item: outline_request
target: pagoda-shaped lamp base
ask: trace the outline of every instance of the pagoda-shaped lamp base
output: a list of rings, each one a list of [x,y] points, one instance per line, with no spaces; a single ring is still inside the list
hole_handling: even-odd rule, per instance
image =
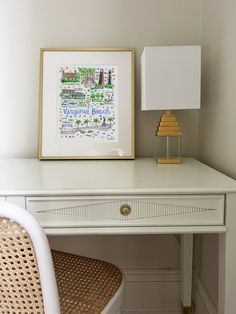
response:
[[[180,145],[182,133],[177,121],[176,117],[172,114],[170,110],[165,110],[164,114],[161,117],[161,119],[156,131],[157,145],[156,162],[159,164],[181,164],[180,151]]]

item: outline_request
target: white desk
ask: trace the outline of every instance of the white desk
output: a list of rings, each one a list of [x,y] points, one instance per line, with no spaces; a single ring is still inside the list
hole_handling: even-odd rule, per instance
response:
[[[35,159],[6,159],[0,161],[0,196],[27,209],[33,213],[44,227],[46,233],[55,235],[80,234],[181,234],[182,280],[182,302],[187,314],[191,303],[192,257],[193,233],[220,233],[219,263],[220,267],[219,278],[219,313],[230,314],[234,313],[236,306],[236,299],[234,295],[236,290],[236,257],[234,245],[236,230],[236,182],[231,179],[193,159],[185,159],[182,165],[156,165],[153,159],[139,159],[132,161],[39,161]],[[126,215],[122,214],[120,209],[125,203],[131,211]]]

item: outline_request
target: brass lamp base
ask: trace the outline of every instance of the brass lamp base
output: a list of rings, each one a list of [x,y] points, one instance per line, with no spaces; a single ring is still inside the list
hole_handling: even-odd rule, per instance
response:
[[[163,116],[162,114],[161,119],[156,131],[156,134],[157,138],[162,139],[160,138],[166,139],[166,154],[164,157],[163,155],[157,158],[156,161],[157,164],[179,164],[181,163],[180,154],[180,137],[182,136],[182,132],[177,121],[176,117],[172,114],[170,110],[165,110]],[[178,147],[178,152],[173,153],[173,151],[171,151],[170,141],[175,138],[177,139]]]

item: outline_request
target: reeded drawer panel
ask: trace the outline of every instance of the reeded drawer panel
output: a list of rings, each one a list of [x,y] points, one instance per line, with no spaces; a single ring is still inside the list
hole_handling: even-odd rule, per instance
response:
[[[224,224],[224,195],[214,195],[194,196],[190,195],[182,196],[176,196],[153,196],[102,197],[26,197],[26,207],[40,222],[45,227],[87,227],[96,226],[100,227],[105,226],[161,226],[222,225]],[[126,209],[121,212],[121,206],[127,204]]]

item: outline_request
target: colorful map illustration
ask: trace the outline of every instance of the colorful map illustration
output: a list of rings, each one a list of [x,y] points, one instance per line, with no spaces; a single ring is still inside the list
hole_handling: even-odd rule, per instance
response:
[[[59,134],[61,138],[69,140],[73,139],[77,141],[86,140],[101,141],[103,142],[118,141],[118,110],[117,106],[118,102],[118,89],[117,82],[118,70],[117,66],[113,65],[85,66],[87,65],[60,65],[58,71],[58,118]]]

